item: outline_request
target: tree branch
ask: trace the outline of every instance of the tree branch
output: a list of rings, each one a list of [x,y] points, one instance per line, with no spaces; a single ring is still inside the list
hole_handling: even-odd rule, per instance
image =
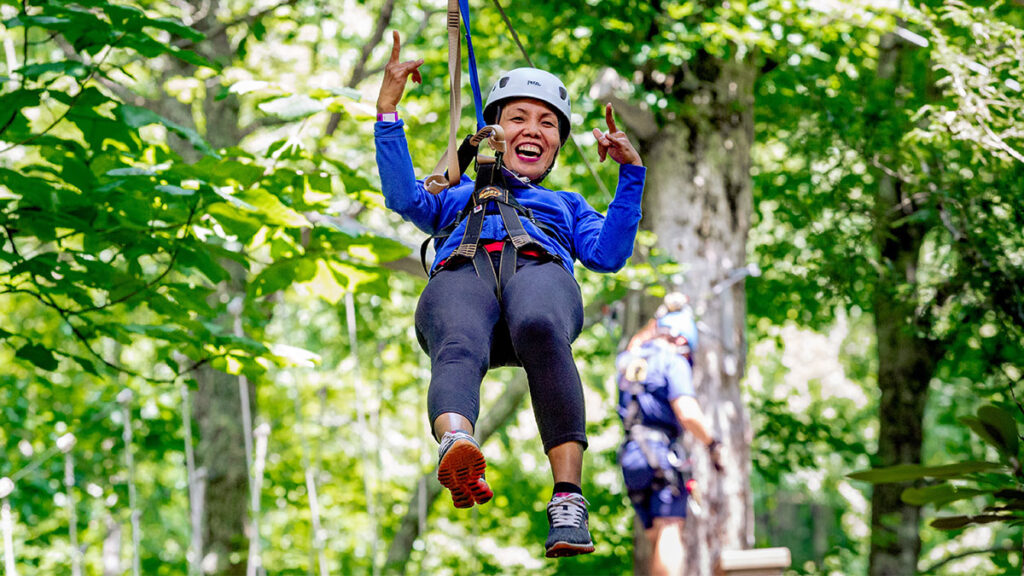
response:
[[[368,60],[374,48],[381,42],[384,32],[391,22],[395,0],[385,0],[381,9],[381,13],[374,30],[370,37],[360,50],[360,54],[347,85],[348,88],[353,88],[369,74],[366,69]],[[336,131],[341,119],[341,112],[335,112],[330,115],[325,131],[325,137],[330,138]]]
[[[392,18],[395,0],[384,0],[381,10],[380,16],[373,31],[368,40],[361,48],[360,54],[347,85],[350,87],[356,87],[366,76],[366,66],[373,49],[380,44],[386,29],[390,24]]]
[[[143,292],[151,289],[161,282],[173,269],[180,251],[182,242],[187,238],[191,227],[191,223],[201,202],[197,199],[190,212],[187,220],[184,226],[184,234],[175,245],[174,250],[171,254],[170,260],[164,270],[155,278],[141,287],[120,298],[115,299],[102,305],[85,308],[73,311],[66,311],[69,315],[76,316],[90,312],[102,310],[107,308],[124,302],[134,297]]]

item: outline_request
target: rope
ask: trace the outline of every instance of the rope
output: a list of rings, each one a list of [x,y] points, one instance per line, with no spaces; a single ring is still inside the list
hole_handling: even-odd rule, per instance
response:
[[[518,47],[525,60],[530,67],[534,67],[533,63],[520,40],[506,13],[503,9],[498,0],[492,0],[499,12],[508,29],[511,34],[514,41]]]
[[[448,61],[450,96],[449,141],[447,151],[442,157],[435,168],[433,174],[424,181],[425,188],[432,194],[437,194],[449,187],[457,185],[461,178],[457,154],[457,134],[461,111],[461,48],[459,38],[460,19],[459,6],[459,0],[448,0],[447,22],[449,57]],[[441,171],[446,162],[448,166],[446,179]]]

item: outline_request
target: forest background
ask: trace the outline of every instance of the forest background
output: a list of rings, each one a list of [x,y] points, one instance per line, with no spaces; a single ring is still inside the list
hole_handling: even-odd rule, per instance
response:
[[[3,1],[0,89],[0,428],[3,553],[5,574],[243,574],[260,566],[269,574],[642,573],[644,563],[614,454],[623,432],[615,411],[614,355],[668,289],[689,293],[702,324],[697,383],[701,400],[727,445],[725,473],[714,475],[699,449],[692,450],[708,513],[687,523],[693,573],[708,574],[721,548],[787,546],[797,574],[1000,574],[1021,571],[1019,403],[1024,356],[1024,3],[1013,1],[814,0],[471,2],[474,43],[484,87],[501,71],[531,63],[563,77],[572,94],[576,140],[561,153],[550,187],[578,191],[601,210],[612,200],[615,166],[599,163],[590,129],[602,126],[603,103],[610,100],[649,168],[642,229],[631,263],[616,275],[577,274],[587,307],[586,329],[574,348],[589,402],[586,480],[596,554],[556,562],[541,560],[550,482],[520,371],[493,370],[485,380],[481,435],[496,499],[483,508],[456,512],[432,477],[436,451],[424,419],[428,365],[412,334],[412,312],[424,281],[416,248],[424,236],[383,208],[372,143],[374,100],[392,29],[403,33],[406,57],[425,57],[423,84],[410,87],[401,110],[419,173],[425,175],[444,149],[448,115],[443,2],[389,0]],[[469,103],[460,128],[473,129]]]

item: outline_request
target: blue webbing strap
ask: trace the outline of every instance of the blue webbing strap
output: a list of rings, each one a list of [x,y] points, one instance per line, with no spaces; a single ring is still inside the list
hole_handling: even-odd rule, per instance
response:
[[[468,0],[459,0],[460,8],[465,28],[465,37],[467,42],[468,56],[468,67],[471,86],[473,91],[475,108],[477,120],[477,131],[485,126],[483,115],[483,107],[481,93],[473,47],[471,39],[471,31]]]

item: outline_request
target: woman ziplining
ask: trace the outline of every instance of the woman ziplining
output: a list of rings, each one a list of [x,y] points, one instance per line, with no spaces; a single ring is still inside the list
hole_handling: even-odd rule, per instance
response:
[[[451,491],[455,507],[466,508],[489,501],[493,494],[484,477],[485,459],[472,433],[479,413],[479,393],[484,374],[491,366],[520,365],[526,370],[535,417],[553,475],[553,495],[546,508],[550,527],[545,547],[548,558],[594,552],[589,530],[587,504],[581,489],[583,453],[587,445],[582,384],[570,348],[583,327],[583,305],[572,267],[576,260],[597,273],[621,270],[631,255],[639,222],[646,169],[627,136],[616,128],[610,104],[605,108],[608,131],[593,130],[602,162],[608,155],[620,165],[617,191],[605,215],[592,208],[580,194],[541,187],[570,131],[570,96],[563,83],[550,73],[534,68],[520,68],[502,74],[489,91],[482,115],[497,151],[491,162],[479,157],[476,181],[465,176],[437,195],[430,193],[422,180],[417,180],[397,108],[410,77],[418,83],[423,60],[400,61],[400,38],[396,32],[377,102],[378,119],[375,125],[376,156],[386,205],[434,238],[435,259],[415,314],[416,337],[431,361],[431,379],[428,391],[428,418],[439,447],[438,480]]]

